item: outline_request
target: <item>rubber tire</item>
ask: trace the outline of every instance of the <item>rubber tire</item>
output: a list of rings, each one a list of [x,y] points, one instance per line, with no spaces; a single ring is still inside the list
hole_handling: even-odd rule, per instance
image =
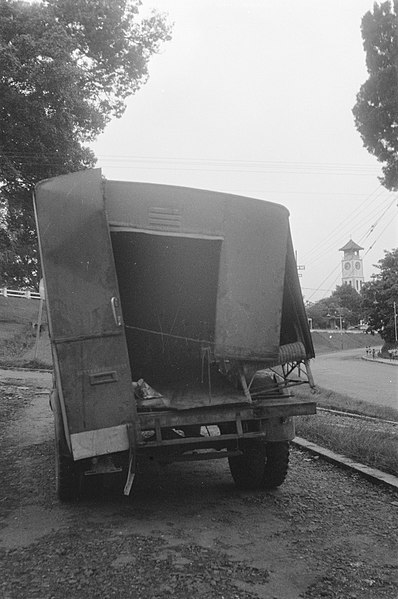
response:
[[[79,494],[81,476],[79,470],[70,453],[65,437],[60,409],[58,403],[53,410],[54,414],[55,432],[55,484],[57,496],[61,501],[70,502],[76,500]]]
[[[76,466],[72,458],[69,457],[62,454],[56,444],[56,465],[55,470],[56,492],[58,497],[61,501],[68,502],[74,501],[79,497],[80,477],[76,470]]]
[[[228,458],[230,470],[236,486],[240,489],[251,490],[261,489],[268,490],[276,488],[283,483],[287,475],[289,459],[289,441],[264,443],[260,440],[254,440],[246,443],[242,455]]]

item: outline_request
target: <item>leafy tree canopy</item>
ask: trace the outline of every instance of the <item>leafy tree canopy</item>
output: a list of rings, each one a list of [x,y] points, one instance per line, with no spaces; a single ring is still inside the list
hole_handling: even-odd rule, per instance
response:
[[[148,62],[152,54],[158,51],[162,42],[170,39],[170,29],[163,15],[153,12],[147,19],[139,16],[140,0],[46,0],[34,3],[17,0],[0,0],[0,285],[17,286],[37,285],[39,275],[35,228],[32,210],[31,192],[35,183],[42,179],[93,166],[96,158],[85,144],[92,141],[102,131],[112,117],[119,117],[124,113],[126,98],[137,91],[148,79]]]
[[[315,303],[307,308],[307,314],[313,321],[313,328],[329,328],[332,316],[339,325],[341,320],[343,328],[347,328],[351,326],[357,325],[362,317],[362,301],[361,297],[355,289],[349,285],[342,285],[337,287],[330,297],[325,298]]]
[[[391,190],[398,190],[398,0],[393,0],[374,5],[373,10],[366,13],[362,20],[362,36],[369,76],[366,82],[361,86],[353,111],[356,126],[368,151],[384,164],[382,182],[385,187]]]
[[[376,266],[380,271],[372,276],[372,281],[368,282],[362,287],[362,291],[364,316],[368,323],[370,329],[379,333],[383,340],[389,343],[394,343],[395,339],[394,312],[394,301],[398,311],[398,248],[384,253],[385,257],[379,261]]]
[[[330,315],[334,315],[338,310],[338,305],[333,303],[330,297],[324,298],[312,304],[307,306],[306,311],[308,317],[312,319],[312,327],[318,329],[325,329],[330,327]]]

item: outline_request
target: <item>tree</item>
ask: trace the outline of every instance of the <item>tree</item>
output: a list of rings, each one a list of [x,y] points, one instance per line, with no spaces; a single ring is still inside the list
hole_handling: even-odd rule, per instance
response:
[[[362,138],[365,148],[383,164],[381,182],[389,190],[398,190],[398,0],[393,0],[374,5],[373,12],[369,11],[363,16],[361,28],[364,48],[366,55],[366,62],[369,78],[361,87],[353,111],[356,127]]]
[[[140,0],[44,0],[38,4],[17,0],[0,0],[0,285],[21,286],[37,285],[40,274],[31,196],[34,184],[42,179],[93,166],[96,158],[87,146],[101,132],[112,117],[120,117],[125,109],[126,98],[137,91],[148,78],[148,61],[164,41],[170,39],[170,29],[163,15],[155,13],[146,18],[139,18]]]
[[[330,313],[329,306],[329,298],[325,298],[306,306],[307,315],[312,321],[312,328],[319,329],[325,329],[329,327],[330,319],[327,315]]]
[[[336,289],[332,294],[332,299],[338,303],[341,315],[344,317],[345,325],[346,327],[350,326],[357,325],[362,317],[362,299],[360,294],[350,285],[345,284],[336,287]]]
[[[307,314],[312,319],[314,328],[327,328],[330,326],[331,318],[335,319],[340,327],[340,316],[341,322],[343,328],[358,324],[362,316],[362,301],[361,297],[353,287],[349,285],[338,286],[330,297],[324,298],[307,308]]]
[[[395,343],[394,306],[394,301],[398,310],[398,248],[384,253],[385,257],[378,262],[376,266],[380,271],[372,276],[372,281],[365,283],[361,292],[363,299],[364,318],[365,317],[371,330],[379,333],[383,340],[389,343]]]

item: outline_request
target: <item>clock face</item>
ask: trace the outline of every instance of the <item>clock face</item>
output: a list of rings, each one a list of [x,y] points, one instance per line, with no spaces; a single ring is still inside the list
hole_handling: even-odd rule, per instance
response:
[[[344,265],[345,270],[349,270],[351,266],[350,262],[346,262]]]
[[[358,261],[356,262],[355,263],[355,267],[358,271],[360,268],[360,262]]]

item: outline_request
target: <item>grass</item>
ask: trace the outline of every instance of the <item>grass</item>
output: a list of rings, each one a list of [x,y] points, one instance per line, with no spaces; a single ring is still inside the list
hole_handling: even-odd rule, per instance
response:
[[[39,300],[32,300],[24,298],[5,297],[1,295],[0,298],[0,322],[22,324],[28,324],[34,321],[37,321],[39,308]]]
[[[46,369],[50,366],[39,359],[33,359],[27,360],[22,357],[27,351],[35,345],[36,337],[36,333],[30,324],[25,326],[25,328],[11,339],[4,341],[0,347],[0,367],[4,367],[8,368],[15,367],[20,367],[32,369]]]
[[[51,355],[48,350],[45,354],[42,350],[43,344],[39,346],[40,352],[35,360],[33,347],[34,349],[36,338],[36,332],[31,323],[37,323],[39,310],[39,302],[36,300],[0,296],[0,366],[7,367],[22,367],[35,369],[48,368],[51,364]],[[42,323],[47,323],[46,313],[44,309],[42,316]]]
[[[297,435],[331,450],[367,465],[391,474],[398,476],[398,451],[397,434],[390,433],[382,430],[372,430],[365,421],[355,421],[349,426],[342,426],[337,422],[332,421],[325,414],[318,414],[317,417],[298,417],[296,423],[296,431]]]
[[[28,349],[33,346],[35,339],[35,334],[31,326],[32,325],[26,325],[23,330],[18,333],[11,339],[5,340],[0,347],[0,361],[4,364],[8,362],[13,363]]]
[[[373,417],[398,422],[398,410],[387,406],[377,405],[361,400],[354,399],[344,394],[340,394],[317,386],[316,390],[312,390],[306,385],[294,387],[294,395],[299,398],[306,399],[310,399],[317,402],[317,405],[321,407],[339,410]]]
[[[343,418],[329,413],[320,412],[315,416],[296,417],[296,431],[297,435],[357,461],[380,470],[398,476],[398,427],[365,420],[350,418]],[[375,405],[319,388],[314,394],[300,386],[294,394],[301,397],[310,397],[316,400],[318,406],[366,415],[398,422],[398,409]]]

